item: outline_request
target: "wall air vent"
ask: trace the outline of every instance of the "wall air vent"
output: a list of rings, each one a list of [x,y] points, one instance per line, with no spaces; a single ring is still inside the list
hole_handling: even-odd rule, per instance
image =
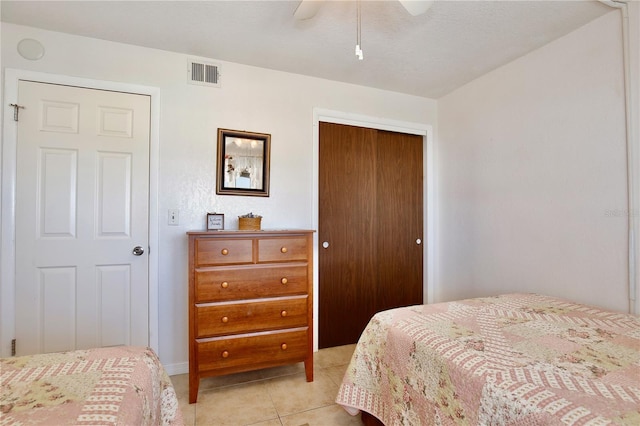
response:
[[[218,65],[214,63],[208,63],[190,60],[188,62],[188,70],[187,81],[192,84],[216,87],[220,87],[220,69]]]

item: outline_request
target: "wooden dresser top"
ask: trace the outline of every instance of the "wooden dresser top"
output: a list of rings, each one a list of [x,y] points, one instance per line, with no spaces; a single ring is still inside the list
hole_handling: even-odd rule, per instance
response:
[[[187,232],[187,235],[204,236],[220,235],[221,236],[234,236],[252,234],[257,234],[265,236],[280,235],[287,235],[299,233],[299,234],[314,233],[314,230],[302,229],[267,229],[263,230],[230,230],[194,231],[196,230]]]

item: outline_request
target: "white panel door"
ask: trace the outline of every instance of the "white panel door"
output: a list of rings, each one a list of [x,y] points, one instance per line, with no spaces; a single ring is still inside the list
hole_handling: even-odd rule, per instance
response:
[[[18,89],[19,104],[25,107],[19,112],[17,154],[16,223],[16,353],[22,355],[107,346],[149,344],[148,295],[148,233],[150,96],[139,95],[24,81],[20,81]]]

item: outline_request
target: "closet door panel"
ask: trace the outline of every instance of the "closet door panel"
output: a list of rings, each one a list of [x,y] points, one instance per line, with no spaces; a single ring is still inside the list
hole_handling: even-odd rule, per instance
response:
[[[319,171],[319,282],[319,348],[354,343],[376,309],[375,290],[376,274],[375,270],[376,260],[375,251],[370,249],[376,245],[375,199],[376,187],[375,148],[376,130],[320,122]],[[324,241],[329,245],[323,249]]]
[[[423,185],[422,137],[418,136],[382,131],[378,131],[376,145],[378,162],[377,166],[376,229],[377,281],[377,306],[379,310],[422,303],[423,299]]]

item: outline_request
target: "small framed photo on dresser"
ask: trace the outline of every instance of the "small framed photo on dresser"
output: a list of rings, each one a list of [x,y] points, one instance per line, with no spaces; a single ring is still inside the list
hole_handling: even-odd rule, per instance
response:
[[[207,213],[207,230],[224,230],[224,214],[216,213]]]

